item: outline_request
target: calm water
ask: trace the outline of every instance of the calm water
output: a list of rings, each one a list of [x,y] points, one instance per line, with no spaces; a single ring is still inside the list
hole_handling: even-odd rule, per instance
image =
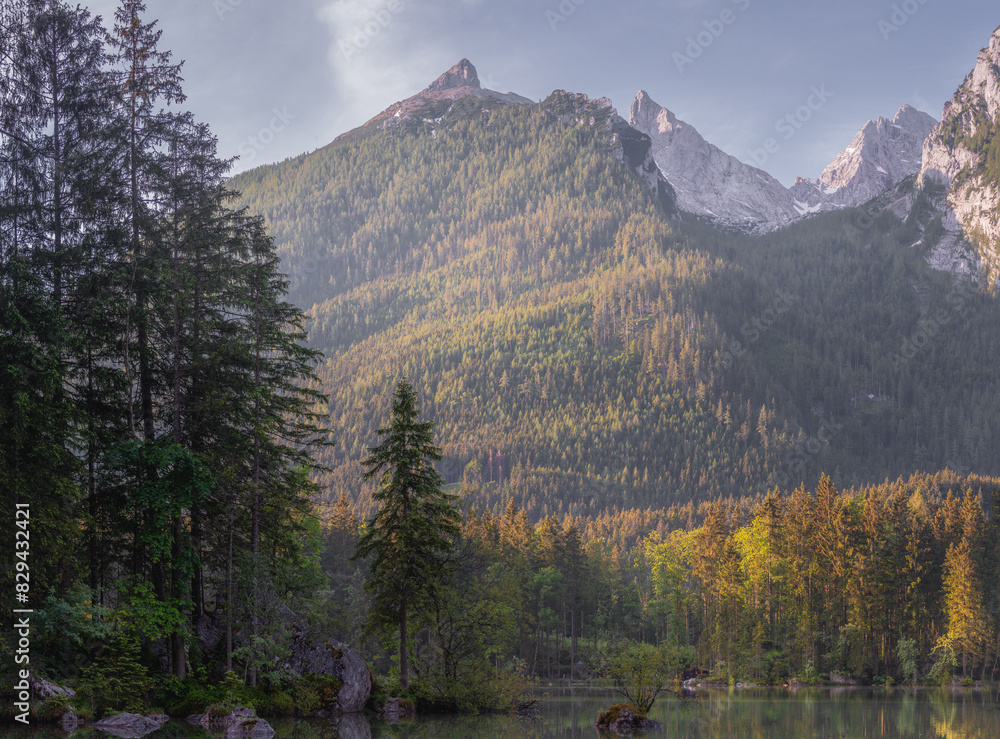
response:
[[[710,690],[691,700],[661,699],[650,714],[665,726],[648,737],[683,737],[797,739],[805,736],[843,739],[885,737],[901,738],[1000,739],[1000,702],[985,692],[932,690],[803,689],[793,693],[786,690],[747,689],[738,691]],[[537,704],[537,715],[527,718],[504,716],[423,716],[395,725],[358,716],[343,717],[338,725],[325,720],[271,720],[280,739],[364,739],[384,737],[403,739],[459,739],[464,737],[554,739],[597,736],[592,724],[598,712],[617,700],[612,692],[585,688],[550,688]],[[109,736],[89,729],[70,734],[51,728],[23,730],[0,726],[0,736],[38,739],[71,736],[75,739]],[[206,733],[176,720],[148,737],[152,739],[207,737]]]

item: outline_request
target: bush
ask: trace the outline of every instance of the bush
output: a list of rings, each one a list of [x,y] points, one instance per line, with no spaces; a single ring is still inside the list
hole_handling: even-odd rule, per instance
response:
[[[138,713],[148,712],[151,708],[148,698],[155,684],[139,658],[139,645],[137,637],[130,632],[118,631],[109,638],[108,647],[82,674],[75,702],[88,706],[96,715],[101,716],[110,711],[124,711]]]
[[[606,727],[618,720],[621,714],[625,709],[640,717],[645,718],[647,712],[636,706],[631,704],[614,704],[605,711],[600,713],[596,722],[598,727]]]
[[[292,679],[292,694],[294,701],[294,709],[297,713],[304,714],[313,712],[327,706],[336,700],[343,685],[343,680],[322,675],[304,675]]]
[[[632,704],[638,706],[644,716],[652,706],[658,696],[673,683],[672,654],[665,645],[658,648],[648,644],[623,644],[612,656],[601,671],[602,675],[611,681],[616,691]]]
[[[293,716],[296,712],[296,706],[293,697],[286,692],[280,691],[270,691],[259,696],[256,702],[258,715],[265,718],[269,718],[273,717],[277,718]]]

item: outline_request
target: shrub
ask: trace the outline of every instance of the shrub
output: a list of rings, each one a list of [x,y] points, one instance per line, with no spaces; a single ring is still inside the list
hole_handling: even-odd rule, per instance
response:
[[[151,710],[148,699],[154,683],[139,658],[139,645],[137,637],[130,632],[118,631],[110,637],[107,648],[92,664],[83,671],[80,681],[76,701],[88,706],[98,716],[113,710],[141,713]]]
[[[257,711],[258,715],[266,718],[271,717],[284,717],[293,716],[296,711],[296,706],[293,697],[286,692],[282,691],[272,691],[264,694],[258,698],[257,703],[258,704]]]
[[[633,714],[644,718],[647,712],[636,706],[631,704],[614,704],[605,711],[601,712],[598,717],[597,724],[600,727],[606,727],[618,720],[621,714],[625,710],[630,710]]]
[[[310,713],[325,707],[336,700],[343,685],[343,680],[322,675],[304,675],[292,679],[292,695],[294,699],[295,711],[299,713]]]

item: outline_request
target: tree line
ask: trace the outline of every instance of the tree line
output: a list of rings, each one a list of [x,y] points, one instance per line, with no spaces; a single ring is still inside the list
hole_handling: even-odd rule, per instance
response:
[[[6,501],[30,506],[32,547],[30,603],[52,620],[40,631],[37,656],[42,672],[79,651],[88,628],[100,631],[101,615],[114,614],[115,629],[159,648],[164,669],[181,679],[206,662],[196,639],[208,615],[223,626],[225,667],[242,670],[252,684],[271,658],[259,618],[270,600],[319,581],[304,554],[312,530],[309,444],[327,442],[315,426],[324,398],[315,387],[316,352],[304,347],[303,313],[284,299],[288,284],[262,219],[238,207],[224,177],[232,162],[219,157],[211,130],[183,109],[181,66],[159,45],[160,33],[139,0],[122,0],[107,27],[84,8],[55,0],[15,0],[3,3],[0,34],[0,482]]]

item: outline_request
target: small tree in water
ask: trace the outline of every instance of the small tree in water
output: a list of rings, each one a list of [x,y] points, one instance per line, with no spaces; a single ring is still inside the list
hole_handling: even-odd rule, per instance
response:
[[[375,597],[365,628],[366,633],[399,626],[399,666],[401,687],[408,690],[408,614],[421,606],[432,589],[449,576],[448,557],[460,532],[460,515],[453,505],[454,497],[442,491],[443,480],[432,463],[441,459],[440,449],[433,445],[433,422],[419,422],[416,394],[408,382],[400,380],[395,388],[390,425],[377,431],[383,442],[369,450],[369,457],[364,461],[366,481],[377,477],[380,485],[373,497],[380,505],[357,544],[354,559],[372,558],[365,588]]]
[[[659,695],[668,690],[673,680],[670,655],[665,645],[658,648],[648,644],[639,644],[631,645],[626,643],[612,656],[601,671],[605,677],[611,681],[615,690],[634,706],[646,715]]]

